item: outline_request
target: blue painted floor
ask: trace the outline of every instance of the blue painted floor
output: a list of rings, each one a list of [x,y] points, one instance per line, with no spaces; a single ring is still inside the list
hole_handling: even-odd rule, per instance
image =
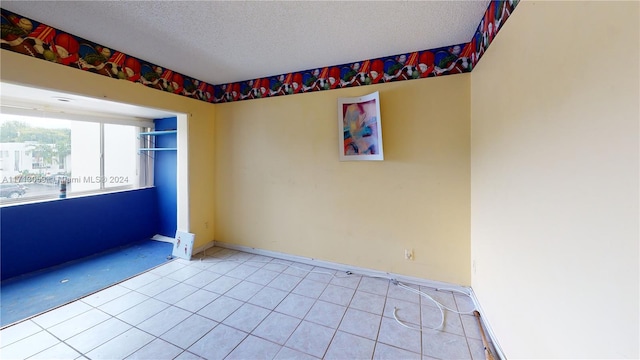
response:
[[[151,240],[146,240],[47,269],[13,278],[3,281],[0,285],[0,327],[19,321],[77,299],[117,283],[169,261],[172,251],[172,243]]]

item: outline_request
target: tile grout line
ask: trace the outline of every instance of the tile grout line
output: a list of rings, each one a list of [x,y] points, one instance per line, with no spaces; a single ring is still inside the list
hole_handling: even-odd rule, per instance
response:
[[[106,314],[108,318],[70,337],[71,338],[89,330],[111,319],[122,321],[130,327],[126,332],[134,328],[152,337],[150,341],[139,347],[127,356],[134,354],[158,339],[171,344],[181,351],[179,356],[185,353],[191,354],[188,349],[216,328],[221,324],[242,332],[246,334],[238,343],[235,347],[228,352],[227,356],[237,349],[251,335],[255,337],[279,346],[278,354],[284,348],[300,351],[287,346],[286,344],[300,327],[302,323],[306,321],[310,324],[326,326],[306,319],[310,312],[321,300],[326,303],[346,308],[345,309],[335,327],[328,327],[334,332],[324,351],[323,356],[326,356],[333,342],[336,338],[338,332],[345,319],[346,314],[349,309],[359,310],[369,314],[380,316],[374,341],[373,350],[371,356],[373,359],[378,344],[384,344],[379,341],[382,328],[382,323],[385,318],[385,309],[390,303],[390,298],[399,301],[407,301],[413,304],[413,301],[406,300],[400,296],[389,296],[392,286],[385,277],[387,281],[386,291],[380,314],[373,313],[366,310],[362,310],[350,307],[359,291],[363,293],[378,296],[376,292],[375,287],[366,289],[362,287],[364,277],[377,278],[373,276],[357,274],[358,280],[354,288],[341,284],[332,283],[334,278],[342,278],[337,276],[341,271],[330,269],[331,273],[331,277],[327,282],[315,280],[315,276],[310,276],[314,270],[324,270],[322,268],[305,264],[301,264],[312,268],[304,270],[307,275],[299,276],[299,272],[294,275],[295,271],[287,273],[286,271],[293,266],[299,265],[295,262],[287,263],[278,263],[282,260],[273,257],[269,257],[271,261],[261,261],[253,258],[262,255],[246,256],[242,256],[239,258],[232,258],[238,254],[246,254],[245,252],[239,251],[225,253],[223,257],[218,258],[214,261],[210,261],[210,265],[203,266],[199,264],[194,266],[194,264],[175,262],[172,261],[161,265],[137,275],[139,276],[149,272],[159,277],[133,289],[121,285],[127,292],[97,306],[92,305],[82,300],[100,291],[87,295],[79,299],[82,304],[88,305],[90,309],[46,328],[32,321],[36,326],[52,336],[59,341],[55,346],[62,343],[84,356],[86,355],[48,331],[50,328],[71,320],[93,309],[99,310],[102,313]],[[288,297],[293,294],[313,300],[311,305],[301,318],[293,317],[299,322],[293,330],[288,335],[282,345],[254,334],[252,333],[265,322],[268,317],[275,313],[287,316],[292,316],[275,310]],[[161,338],[165,334],[195,315],[197,315],[208,320],[214,321],[215,325],[202,335],[192,341],[190,345],[185,348],[176,345]],[[221,293],[213,292],[217,297],[195,311],[183,308],[175,304],[184,299],[199,291],[210,291],[203,288],[224,276],[240,281]],[[141,324],[164,311],[173,307],[184,311],[189,314],[187,317],[170,328],[157,336],[150,333],[138,327]],[[269,285],[275,281],[281,275],[285,275],[292,276],[299,279],[291,289],[287,290],[285,295],[271,308],[259,305],[249,303],[260,292],[265,289],[283,290]],[[263,318],[248,332],[223,323],[240,309],[247,304],[253,305],[268,311],[267,315]],[[183,280],[179,280],[169,277],[173,273],[160,274],[152,271],[169,264],[179,264],[183,265],[179,270],[190,268],[198,270],[196,274],[201,274],[205,271],[218,275],[218,277],[204,284],[193,285],[184,282],[194,276]],[[145,318],[136,325],[131,324],[118,318],[117,316],[150,299],[153,299],[167,306],[164,309]],[[202,309],[223,296],[239,301],[241,301],[241,305],[229,314],[221,321],[214,320],[202,315],[198,314]],[[101,306],[121,298],[131,293],[135,293],[146,297],[143,301],[127,308],[113,315],[102,310]],[[327,300],[321,299],[322,295],[329,289],[329,285],[333,285],[342,291],[353,291],[348,302],[344,305]],[[182,284],[195,288],[194,291],[178,300],[172,302],[156,299],[156,297]],[[259,290],[251,294],[247,300],[241,300],[225,295],[244,282],[254,285],[260,286]],[[304,294],[294,293],[295,289],[305,280],[311,281],[317,283],[322,284],[322,289],[317,297],[310,297]],[[164,280],[175,280],[175,284],[151,296],[141,292],[139,290],[157,281]],[[226,274],[242,265],[253,267],[249,262],[256,263],[265,263],[250,274],[242,278],[238,278]],[[265,284],[247,279],[261,270],[269,271],[277,274]],[[239,263],[234,267],[221,274],[210,269],[217,264],[221,264],[227,262]],[[462,337],[464,335],[468,353],[473,359],[473,355],[467,334],[467,330],[462,322],[462,317],[458,315],[462,328]],[[422,296],[418,296],[418,300],[417,304],[420,316],[419,322],[422,329],[423,321],[423,316],[422,311],[424,300]],[[420,356],[426,356],[423,340],[423,331],[420,329]],[[277,264],[285,267],[280,270],[265,269],[265,267],[270,264]],[[462,300],[457,298],[453,293],[454,307],[459,311],[460,307],[458,303]],[[114,339],[115,337],[94,347],[90,352]],[[394,348],[414,353],[412,351],[392,345],[388,345]],[[225,249],[207,255],[215,257],[219,253],[225,251]],[[113,284],[107,288],[113,287],[133,278],[129,278],[119,283]],[[345,333],[371,340],[369,338],[356,334],[345,332]],[[23,320],[31,322],[31,318]],[[205,262],[202,257],[199,262]],[[457,335],[457,334],[446,332],[449,334]],[[50,347],[39,352],[52,348]]]
[[[270,312],[265,318],[261,320],[259,324],[252,330],[248,334],[241,342],[237,344],[235,348],[229,352],[226,356],[227,356],[233,352],[248,336],[252,335],[256,337],[269,342],[277,345],[281,347],[280,348],[279,352],[280,352],[282,348],[287,347],[286,344],[291,337],[304,321],[304,317],[302,318],[296,327],[287,338],[282,345],[275,343],[268,339],[265,339],[257,335],[253,335],[253,332],[256,329],[264,322],[269,315],[275,312],[282,315],[291,316],[289,315],[280,313],[275,310],[282,302],[285,299],[290,295],[292,294],[301,296],[305,296],[303,295],[293,293],[293,291],[301,281],[305,279],[303,276],[300,281],[295,284],[297,285],[292,288],[292,289],[288,291],[286,296],[273,308],[275,309],[267,309],[271,311]],[[299,277],[298,276],[291,274],[285,274],[285,270],[283,270],[278,273],[282,274]],[[316,299],[313,304],[310,308],[305,314],[304,316],[306,316],[315,303],[319,300]],[[265,288],[272,282],[270,281],[267,285],[263,285],[263,288]],[[254,296],[258,294],[256,292],[249,300],[254,297]],[[242,281],[247,281],[252,282],[246,279],[242,279]],[[273,288],[269,287],[272,289],[281,290],[279,289]],[[299,351],[291,348],[288,348],[297,351]],[[290,264],[288,265],[284,265],[288,267]],[[260,268],[260,269],[264,268],[264,266]],[[245,302],[246,305],[249,302]],[[311,354],[306,353],[310,356]],[[227,292],[231,290],[230,288]],[[243,330],[237,329],[238,330],[242,331]],[[271,280],[275,280],[275,278]],[[236,286],[239,285],[238,283]],[[268,262],[271,263],[273,262]]]
[[[141,349],[157,339],[164,341],[167,341],[160,337],[164,334],[170,331],[172,329],[169,329],[158,336],[157,336],[139,328],[138,325],[151,318],[164,310],[164,309],[157,313],[152,315],[148,318],[144,320],[137,325],[132,324],[125,321],[117,317],[117,315],[121,314],[142,303],[150,299],[153,299],[157,301],[162,302],[170,307],[175,307],[190,313],[189,317],[185,318],[185,319],[174,326],[174,327],[180,324],[185,321],[190,317],[194,315],[199,315],[195,312],[192,312],[189,310],[161,300],[155,299],[155,297],[161,293],[152,296],[139,292],[138,290],[143,287],[146,286],[155,281],[165,278],[172,280],[177,281],[177,283],[168,289],[163,290],[163,292],[168,290],[180,284],[185,283],[182,281],[180,281],[167,277],[167,275],[153,274],[157,275],[161,277],[150,282],[133,289],[127,287],[119,284],[126,281],[130,279],[123,280],[122,282],[113,285],[119,285],[130,291],[95,307],[91,304],[87,304],[98,310],[110,316],[110,318],[92,327],[81,332],[87,331],[96,326],[107,321],[112,318],[121,321],[126,324],[130,326],[130,328],[124,332],[98,345],[86,353],[94,350],[103,345],[114,339],[122,334],[135,328],[136,329],[152,336],[154,339],[150,341],[141,347],[135,350],[130,354],[126,356],[130,356]],[[105,312],[99,308],[99,307],[133,292],[140,294],[148,298],[141,302],[130,307],[114,315]],[[188,350],[174,344],[170,343],[171,344],[184,352]],[[86,354],[78,351],[82,356],[86,356]],[[219,323],[211,329],[212,330],[219,325]],[[157,268],[154,268],[148,272],[150,272]],[[182,268],[189,266],[191,265],[186,265]],[[74,335],[75,337],[81,333]],[[200,338],[194,342],[195,344]],[[82,301],[82,298],[78,300]],[[203,336],[207,334],[205,333]]]
[[[228,352],[226,356],[230,354],[239,346],[250,336],[254,336],[255,337],[269,342],[281,347],[285,347],[286,346],[275,343],[268,339],[265,339],[259,336],[253,334],[253,331],[259,327],[266,319],[271,313],[276,312],[275,309],[286,297],[286,296],[279,302],[275,305],[274,309],[270,309],[257,305],[247,302],[257,295],[258,292],[267,287],[267,285],[257,284],[246,279],[248,276],[243,279],[238,279],[242,281],[226,291],[219,296],[224,296],[230,291],[245,281],[254,284],[262,286],[260,290],[254,294],[246,301],[242,301],[243,305],[240,306],[226,317],[213,328],[203,335],[200,339],[205,336],[216,327],[222,324],[231,328],[242,332],[247,334],[235,347]],[[247,332],[241,329],[238,329],[230,325],[224,323],[224,321],[230,317],[239,310],[242,306],[247,304],[257,306],[261,308],[269,311],[269,314],[262,319],[251,331]],[[243,262],[239,265],[245,264],[250,259],[248,259]],[[233,278],[232,276],[225,275],[229,272],[221,275],[222,276],[227,276]],[[295,328],[294,330],[287,339],[287,342],[295,330]],[[292,293],[290,290],[287,294],[287,296]],[[264,266],[257,268],[260,269],[264,268]],[[302,323],[302,320],[296,328]],[[280,274],[285,272],[281,271]],[[237,300],[239,300],[234,298],[228,297]],[[249,275],[250,277],[253,273]],[[229,271],[234,270],[230,269]],[[186,349],[183,351],[187,351]]]
[[[378,327],[378,331],[376,337],[376,344],[374,344],[377,346],[380,334],[380,332],[382,329],[382,323],[384,319],[384,310],[386,306],[388,297],[388,293],[389,289],[387,286],[387,293],[385,297],[384,304],[383,303],[380,319],[380,323]],[[374,354],[372,354],[372,360],[375,353],[375,346],[374,347]]]
[[[267,315],[264,319],[263,319],[249,332],[248,333],[241,329],[238,329],[223,322],[239,310],[243,305],[250,304],[247,299],[247,301],[241,301],[244,303],[221,321],[219,322],[215,320],[208,318],[205,316],[197,314],[197,312],[191,313],[193,315],[198,315],[217,322],[217,325],[204,334],[197,340],[192,343],[192,345],[196,343],[210,332],[221,324],[242,332],[247,334],[227,355],[234,351],[242,342],[250,336],[253,332],[269,315]],[[246,277],[243,279],[237,279],[242,281],[226,291],[222,294],[219,295],[224,297],[227,293],[240,284],[245,281],[247,281],[253,284],[257,284],[246,279]],[[242,262],[237,266],[232,269],[231,269],[223,274],[215,273],[220,275],[221,276],[227,276],[233,278],[232,276],[228,276],[227,273],[238,267],[240,265],[245,264],[248,259],[243,262]],[[261,307],[262,308],[270,311],[270,313],[269,314],[273,313],[276,309],[269,309]],[[260,284],[256,285],[259,285],[263,287],[258,291],[258,292],[268,286]],[[200,268],[203,271],[210,271],[207,269],[214,265],[212,265],[204,269]],[[263,340],[271,342],[270,340],[261,338],[261,337],[254,335],[255,337],[263,339]],[[180,347],[177,347],[182,350],[183,350],[182,353],[189,351]],[[254,297],[257,293],[257,291],[255,295],[254,293],[249,300]],[[215,261],[214,264],[216,263],[220,263],[223,261]],[[163,334],[168,332],[172,329],[166,330]],[[236,262],[238,260],[225,260],[228,261],[232,261]],[[277,305],[276,303],[276,307],[283,301],[281,300]],[[200,290],[204,289],[204,285],[203,287],[199,287]],[[216,298],[209,303],[206,306],[212,302],[216,300]],[[257,269],[261,269],[265,266],[262,266]],[[231,297],[230,298],[237,300],[239,300]],[[279,346],[281,345],[274,343],[275,344]],[[159,336],[155,338],[160,338],[160,336]],[[207,285],[211,283],[210,281]],[[290,291],[287,295],[291,293]],[[215,281],[214,279],[212,282]],[[186,321],[186,318],[185,320],[182,321]]]
[[[473,360],[473,353],[471,349],[471,346],[469,342],[469,338],[466,333],[466,328],[465,330],[464,325],[462,322],[461,314],[457,314],[460,318],[463,334],[464,334],[465,342],[467,345],[467,349],[471,360],[472,358]],[[453,295],[455,305],[457,310],[461,312],[460,307],[457,300],[455,295]]]

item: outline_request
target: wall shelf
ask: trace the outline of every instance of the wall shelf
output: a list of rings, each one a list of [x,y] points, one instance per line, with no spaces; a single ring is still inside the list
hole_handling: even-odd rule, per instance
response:
[[[161,130],[157,131],[141,132],[138,134],[141,136],[159,136],[164,135],[177,134],[177,130]],[[139,151],[174,151],[178,149],[173,147],[166,148],[146,147],[144,148],[140,148]]]
[[[142,132],[140,134],[142,137],[143,135],[150,136],[154,136],[172,134],[176,134],[177,132],[177,130],[166,130],[162,131],[158,131]]]

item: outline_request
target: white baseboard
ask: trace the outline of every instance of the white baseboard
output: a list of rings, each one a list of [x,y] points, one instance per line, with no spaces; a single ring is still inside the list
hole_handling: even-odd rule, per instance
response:
[[[214,246],[235,250],[297,262],[310,265],[334,269],[346,272],[348,271],[359,274],[376,277],[381,277],[433,288],[436,289],[450,289],[468,294],[470,293],[469,288],[460,285],[443,282],[428,280],[420,278],[398,274],[376,270],[322,260],[261,249],[217,241],[214,241]]]
[[[212,241],[193,250],[194,255],[215,246],[227,249],[241,251],[253,254],[267,256],[284,260],[293,261],[309,265],[344,271],[349,271],[356,274],[393,279],[403,282],[429,287],[435,289],[450,290],[463,293],[469,295],[476,309],[482,314],[485,314],[472,288],[460,285],[425,279],[382,271],[369,269],[356,266],[348,265],[296,255],[287,254],[275,251],[265,250],[217,241]],[[487,319],[481,315],[480,319],[484,325],[488,339],[493,345],[499,359],[507,359],[504,354]]]
[[[494,332],[486,318],[484,316],[484,312],[472,288],[469,288],[470,292],[470,296],[472,300],[477,311],[481,314],[480,319],[482,322],[486,331],[486,335],[491,343],[492,342],[494,348],[496,352],[497,357],[502,360],[507,358],[504,353],[498,342]]]
[[[328,268],[370,276],[387,278],[418,285],[429,287],[436,289],[447,289],[468,294],[471,298],[477,310],[482,314],[484,314],[477,298],[472,288],[450,283],[442,282],[376,270],[305,257],[239,245],[217,241],[213,241],[194,250],[194,255],[214,246],[265,256],[302,263],[310,265]],[[489,340],[493,345],[499,359],[507,359],[497,341],[494,333],[485,317],[480,316],[486,330],[486,334]]]
[[[217,244],[213,241],[211,241],[203,245],[196,248],[193,248],[192,253],[192,258],[197,254],[215,246]]]
[[[173,243],[174,242],[174,238],[169,237],[162,235],[156,234],[150,239],[158,241]]]

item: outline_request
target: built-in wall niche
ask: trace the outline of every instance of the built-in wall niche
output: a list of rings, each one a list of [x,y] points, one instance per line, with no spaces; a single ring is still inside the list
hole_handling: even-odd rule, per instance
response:
[[[159,225],[158,234],[167,237],[173,237],[178,229],[177,224],[177,184],[178,180],[177,173],[177,117],[173,117],[163,118],[154,120],[154,130],[145,134],[141,134],[142,139],[147,141],[146,147],[142,149],[142,153],[154,159],[154,185],[157,193],[159,217]]]
[[[154,109],[136,105],[77,95],[49,89],[34,88],[29,86],[1,82],[0,87],[0,102],[3,110],[1,115],[9,113],[32,114],[43,116],[46,112],[47,116],[62,118],[66,116],[70,116],[79,121],[109,117],[128,124],[134,124],[138,122],[152,132],[158,130],[169,131],[163,136],[148,136],[154,138],[154,145],[164,147],[167,154],[172,153],[173,158],[173,165],[168,176],[173,184],[173,208],[169,210],[158,210],[163,218],[171,218],[168,222],[178,229],[189,232],[188,205],[188,175],[187,161],[188,157],[187,134],[187,115],[169,110]],[[169,126],[160,125],[166,119],[173,119]],[[171,141],[171,145],[166,145],[166,141]],[[166,234],[172,237],[175,233],[174,229],[172,234]],[[161,151],[152,151],[156,155]]]

